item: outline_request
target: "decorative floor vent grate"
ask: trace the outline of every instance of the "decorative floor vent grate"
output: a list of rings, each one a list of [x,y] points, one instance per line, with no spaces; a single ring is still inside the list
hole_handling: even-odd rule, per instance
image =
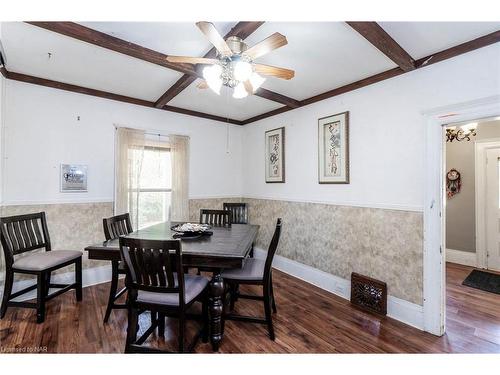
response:
[[[366,311],[378,314],[385,315],[387,314],[387,283],[368,277],[353,272],[351,275],[351,297],[350,299],[351,303]]]

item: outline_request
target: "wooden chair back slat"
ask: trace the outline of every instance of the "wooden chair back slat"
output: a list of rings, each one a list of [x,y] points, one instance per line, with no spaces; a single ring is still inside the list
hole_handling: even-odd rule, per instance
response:
[[[13,227],[16,239],[18,243],[18,247],[19,249],[23,249],[27,247],[24,242],[23,238],[21,234],[19,223],[19,221],[16,221],[11,223]]]
[[[34,246],[38,244],[37,239],[34,232],[33,225],[33,220],[26,220],[25,222],[28,235],[30,239],[31,245],[32,246]]]
[[[32,220],[32,224],[34,232],[37,242],[37,244],[43,243],[43,237],[42,239],[41,229],[38,220]]]
[[[31,237],[28,235],[27,222],[28,221],[21,221],[20,224],[20,230],[26,247],[30,247],[33,245],[31,241]]]
[[[180,299],[179,303],[184,305],[184,279],[182,261],[181,241],[177,240],[144,240],[124,237],[120,237],[120,253],[127,266],[128,280],[128,287],[133,291],[142,290],[163,293],[178,293]],[[132,292],[131,296],[133,299],[137,298],[136,293]]]
[[[39,213],[13,216],[0,218],[0,237],[7,265],[12,265],[15,255],[38,249],[43,248],[47,251],[51,250],[50,238],[48,232],[46,221],[46,217],[44,212]]]
[[[269,246],[266,258],[264,270],[264,282],[270,282],[270,278],[272,269],[272,262],[275,254],[277,250],[281,233],[282,223],[282,219],[278,218],[273,236]]]
[[[229,210],[231,213],[231,220],[232,224],[248,224],[248,215],[247,204],[245,203],[228,203],[224,202],[223,205],[223,209],[225,210]]]
[[[123,214],[103,219],[103,227],[106,240],[111,240],[130,233],[133,231],[130,219],[129,213]]]
[[[232,221],[231,220],[231,212],[226,210],[200,209],[200,217],[199,222],[202,224],[206,224],[214,226],[231,226]]]

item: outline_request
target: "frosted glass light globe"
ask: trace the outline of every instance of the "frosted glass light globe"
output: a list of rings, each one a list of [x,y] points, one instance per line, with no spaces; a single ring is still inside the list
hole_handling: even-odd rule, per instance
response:
[[[220,95],[220,91],[222,86],[222,78],[221,80],[222,67],[219,65],[211,65],[213,66],[208,66],[203,69],[203,76],[208,85],[213,91],[219,95]]]
[[[265,81],[267,79],[261,76],[257,73],[253,72],[250,77],[249,79],[252,86],[254,93]]]
[[[233,98],[239,99],[242,98],[246,97],[248,94],[242,82],[240,82],[235,88],[233,92]]]
[[[241,82],[245,81],[250,78],[250,77],[252,73],[252,67],[250,63],[243,61],[239,61],[235,64],[233,74],[234,75],[234,79]]]

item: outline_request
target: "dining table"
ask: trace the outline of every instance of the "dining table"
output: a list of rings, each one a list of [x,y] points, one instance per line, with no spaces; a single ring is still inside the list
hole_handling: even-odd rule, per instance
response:
[[[209,231],[214,234],[201,236],[197,238],[182,238],[182,262],[187,267],[196,267],[212,273],[209,288],[209,322],[210,340],[214,351],[218,351],[223,337],[223,316],[224,304],[223,300],[225,287],[221,273],[223,269],[242,268],[249,255],[258,232],[259,226],[248,224],[233,224],[229,226],[212,226]],[[131,238],[149,240],[171,240],[178,239],[176,232],[170,228],[182,223],[177,222],[165,221],[135,231],[125,236]],[[103,260],[118,263],[121,259],[119,247],[119,239],[113,239],[88,246],[84,249],[88,252],[88,259]]]

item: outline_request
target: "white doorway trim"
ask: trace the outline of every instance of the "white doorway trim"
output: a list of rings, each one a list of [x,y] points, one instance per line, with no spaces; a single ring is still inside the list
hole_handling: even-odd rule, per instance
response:
[[[477,263],[479,268],[487,268],[486,234],[486,162],[486,150],[500,148],[500,139],[486,139],[488,140],[477,141],[475,145],[475,186],[476,226],[476,247]]]
[[[425,155],[424,220],[423,278],[423,294],[424,330],[436,335],[443,335],[445,331],[446,284],[445,279],[445,214],[444,183],[443,179],[444,173],[444,125],[452,123],[472,120],[500,115],[500,96],[492,96],[477,100],[429,110],[422,113],[426,121]]]

